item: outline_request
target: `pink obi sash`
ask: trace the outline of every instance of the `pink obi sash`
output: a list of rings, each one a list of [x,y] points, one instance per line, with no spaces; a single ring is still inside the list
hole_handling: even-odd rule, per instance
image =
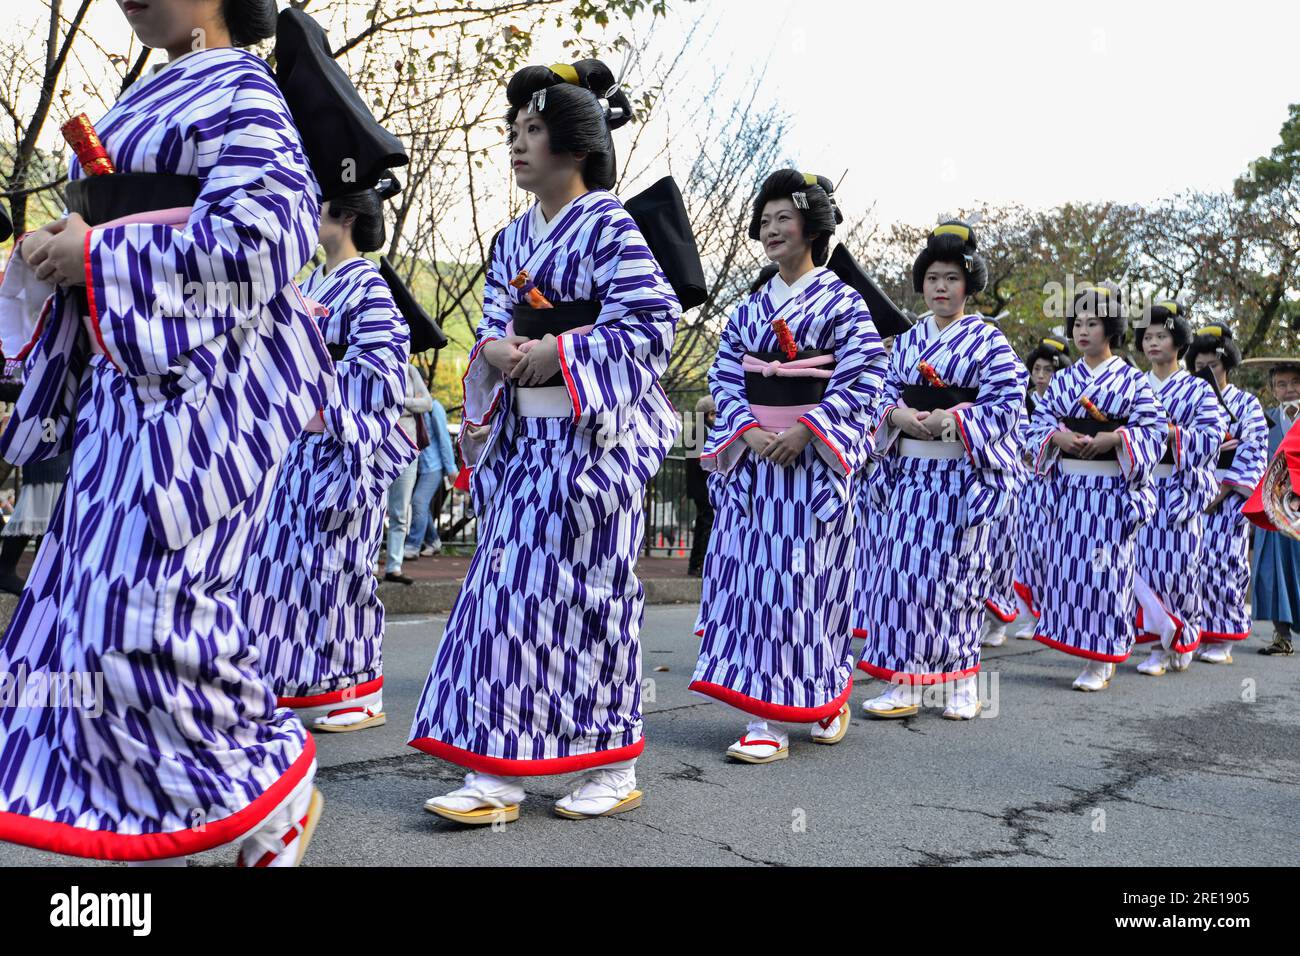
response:
[[[92,228],[99,229],[128,224],[140,224],[163,225],[178,229],[185,228],[192,212],[192,207],[186,206],[144,212],[121,217],[103,223]],[[108,354],[101,343],[99,332],[89,315],[83,315],[82,320],[89,337],[90,345],[93,354],[105,356]]]
[[[742,359],[742,370],[746,373],[755,373],[768,377],[829,379],[834,371],[821,366],[835,364],[835,355],[828,354],[787,361],[764,361],[747,352]],[[781,431],[791,428],[801,417],[816,407],[816,403],[789,405],[770,405],[750,403],[751,413],[760,426],[766,430]]]
[[[814,404],[803,405],[777,406],[749,404],[751,413],[760,426],[766,430],[779,432],[790,428],[799,421],[799,418],[818,406]]]

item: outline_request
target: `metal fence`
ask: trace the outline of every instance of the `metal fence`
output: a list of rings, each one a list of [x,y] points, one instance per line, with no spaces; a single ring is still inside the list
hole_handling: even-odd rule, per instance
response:
[[[659,471],[647,485],[645,496],[645,538],[642,555],[655,557],[688,557],[692,546],[697,507],[687,494],[686,454],[678,452],[668,455]],[[444,496],[437,517],[439,534],[444,547],[471,550],[476,546],[476,522],[470,510],[470,501],[468,492],[453,490]],[[454,435],[459,427],[454,424],[450,426]]]

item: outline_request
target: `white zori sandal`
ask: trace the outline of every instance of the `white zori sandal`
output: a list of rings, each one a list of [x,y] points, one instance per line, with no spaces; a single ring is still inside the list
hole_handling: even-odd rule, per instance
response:
[[[1000,647],[1006,644],[1008,622],[1004,620],[990,608],[986,607],[981,639],[981,647]]]
[[[554,804],[554,812],[559,816],[571,819],[587,819],[615,814],[634,809],[641,805],[643,792],[635,788],[635,758],[606,765],[584,773],[580,783],[572,792],[561,798]]]
[[[1232,665],[1233,661],[1230,649],[1230,645],[1226,642],[1208,642],[1204,641],[1196,652],[1196,660],[1207,663]]]
[[[972,720],[982,712],[982,703],[979,697],[977,679],[972,676],[955,680],[951,688],[948,702],[942,715],[945,719],[956,720]]]
[[[313,785],[316,768],[314,761],[307,774],[290,795],[265,819],[260,827],[240,843],[236,866],[241,867],[294,867],[301,863],[319,821],[323,807],[323,796]]]
[[[1091,692],[1101,691],[1107,687],[1114,674],[1116,666],[1112,663],[1090,660],[1085,669],[1073,683],[1073,688],[1080,691]]]
[[[315,714],[299,712],[299,716],[306,719],[311,730],[322,732],[338,733],[356,731],[386,724],[386,715],[382,708],[382,690],[370,694],[323,708],[317,708]]]
[[[463,786],[445,795],[431,798],[423,804],[425,810],[455,822],[467,825],[487,825],[518,820],[520,804],[526,796],[518,777],[502,777],[484,773],[468,772]]]
[[[727,749],[726,756],[733,760],[753,764],[763,764],[787,758],[789,740],[785,733],[770,729],[766,720],[757,720],[749,722],[745,733]]]
[[[851,707],[846,702],[837,714],[812,724],[811,731],[811,738],[814,743],[829,745],[838,744],[846,735],[851,715]]]
[[[921,687],[912,683],[892,683],[886,692],[863,703],[863,715],[880,719],[902,718],[917,715],[924,691]]]
[[[1143,675],[1156,677],[1165,675],[1169,665],[1170,652],[1161,647],[1157,647],[1150,652],[1146,660],[1137,666],[1137,671]]]

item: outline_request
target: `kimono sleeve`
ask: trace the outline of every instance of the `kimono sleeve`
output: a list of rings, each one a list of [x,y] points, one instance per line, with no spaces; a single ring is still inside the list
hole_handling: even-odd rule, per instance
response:
[[[116,367],[134,377],[156,376],[178,370],[182,355],[235,329],[257,321],[269,303],[283,292],[314,251],[317,241],[319,209],[316,183],[304,157],[297,133],[280,93],[269,77],[246,77],[231,92],[230,104],[220,121],[187,130],[199,158],[200,192],[185,228],[139,223],[94,227],[86,234],[84,252],[87,299],[94,333]]]
[[[1135,371],[1135,392],[1125,425],[1116,430],[1122,440],[1117,456],[1124,475],[1130,484],[1145,484],[1154,466],[1161,460],[1167,439],[1167,420],[1163,407],[1144,375]]]
[[[505,374],[487,361],[482,351],[487,344],[505,337],[513,302],[508,289],[501,260],[504,232],[496,237],[485,277],[482,315],[476,330],[476,342],[470,354],[462,381],[463,395],[463,426],[477,427],[488,422],[499,407],[507,387]],[[476,464],[489,439],[471,439],[468,434],[469,427],[462,427],[459,437],[460,451],[468,468]]]
[[[346,355],[336,366],[336,386],[330,393],[322,413],[326,431],[345,445],[353,447],[361,458],[369,457],[396,424],[403,406],[409,332],[382,277],[375,273],[366,277],[351,308]]]
[[[880,459],[887,453],[901,433],[899,428],[889,423],[889,417],[893,410],[899,406],[903,387],[906,382],[900,343],[897,339],[889,356],[879,401],[878,409],[871,419],[872,429],[873,459]]]
[[[972,406],[952,412],[958,424],[959,436],[972,462],[978,466],[991,464],[994,446],[1001,444],[1006,437],[1015,433],[1019,427],[1027,382],[1027,370],[1001,332],[991,330],[981,366],[977,398]]]
[[[1062,430],[1061,421],[1067,410],[1066,384],[1067,372],[1057,372],[1052,378],[1045,393],[1037,403],[1022,431],[1026,455],[1032,456],[1034,474],[1049,474],[1060,454],[1059,449],[1050,442],[1056,432]]]
[[[843,309],[836,320],[836,366],[821,402],[798,419],[814,433],[818,453],[828,466],[844,475],[852,474],[870,459],[871,436],[867,429],[868,419],[880,395],[885,374],[886,356],[869,312],[861,298],[854,293],[849,307]]]
[[[1232,463],[1222,481],[1244,498],[1248,498],[1263,477],[1268,461],[1268,426],[1261,403],[1252,395],[1248,395],[1242,404],[1240,413],[1239,440]]]
[[[586,333],[566,332],[557,338],[560,366],[573,406],[575,423],[594,429],[605,416],[638,407],[666,370],[681,306],[631,216],[620,208],[611,210],[601,228],[594,259],[593,294],[601,303],[601,310],[593,329]]]
[[[1211,466],[1215,459],[1227,427],[1227,415],[1212,387],[1198,380],[1191,393],[1192,407],[1188,422],[1173,425],[1175,472],[1202,469]]]
[[[708,386],[716,406],[716,418],[701,453],[700,464],[705,472],[729,472],[747,446],[736,442],[744,432],[759,425],[751,411],[746,394],[742,358],[745,351],[740,335],[740,324],[743,320],[745,309],[742,304],[733,311],[720,338],[718,353],[708,373]]]

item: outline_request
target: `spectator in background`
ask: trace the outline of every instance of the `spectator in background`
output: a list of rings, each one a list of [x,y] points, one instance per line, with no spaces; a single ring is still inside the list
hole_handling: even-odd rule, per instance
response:
[[[20,596],[26,581],[17,574],[17,563],[33,537],[38,539],[46,533],[66,480],[71,464],[71,452],[65,452],[52,458],[31,463],[21,468],[22,483],[13,513],[0,531],[0,591]]]
[[[714,511],[709,500],[706,477],[700,465],[700,449],[709,429],[713,427],[716,417],[716,406],[712,397],[707,394],[696,402],[697,430],[694,446],[686,449],[686,477],[688,497],[696,504],[696,514],[692,547],[688,565],[688,576],[701,577],[706,552],[714,521]],[[700,432],[701,416],[704,428]]]
[[[411,585],[414,581],[402,573],[405,545],[412,494],[417,475],[419,456],[393,482],[389,489],[387,504],[388,530],[384,581]],[[408,362],[405,367],[406,381],[406,393],[403,413],[399,420],[400,427],[419,447],[417,418],[433,408],[433,400],[420,372],[415,366]]]
[[[432,409],[422,416],[429,444],[420,451],[417,462],[417,477],[411,501],[411,521],[405,544],[404,559],[410,560],[435,554],[441,550],[437,517],[448,477],[455,477],[458,470],[448,427],[445,409],[439,401],[432,399]]]
[[[1294,653],[1293,631],[1300,623],[1300,543],[1277,531],[1266,531],[1261,528],[1255,531],[1252,615],[1254,620],[1271,623],[1273,627],[1272,644],[1258,650],[1260,654],[1289,656]],[[1273,414],[1274,422],[1268,434],[1268,461],[1272,459],[1291,427],[1300,421],[1300,362],[1280,361],[1269,368],[1269,385],[1278,405]]]

